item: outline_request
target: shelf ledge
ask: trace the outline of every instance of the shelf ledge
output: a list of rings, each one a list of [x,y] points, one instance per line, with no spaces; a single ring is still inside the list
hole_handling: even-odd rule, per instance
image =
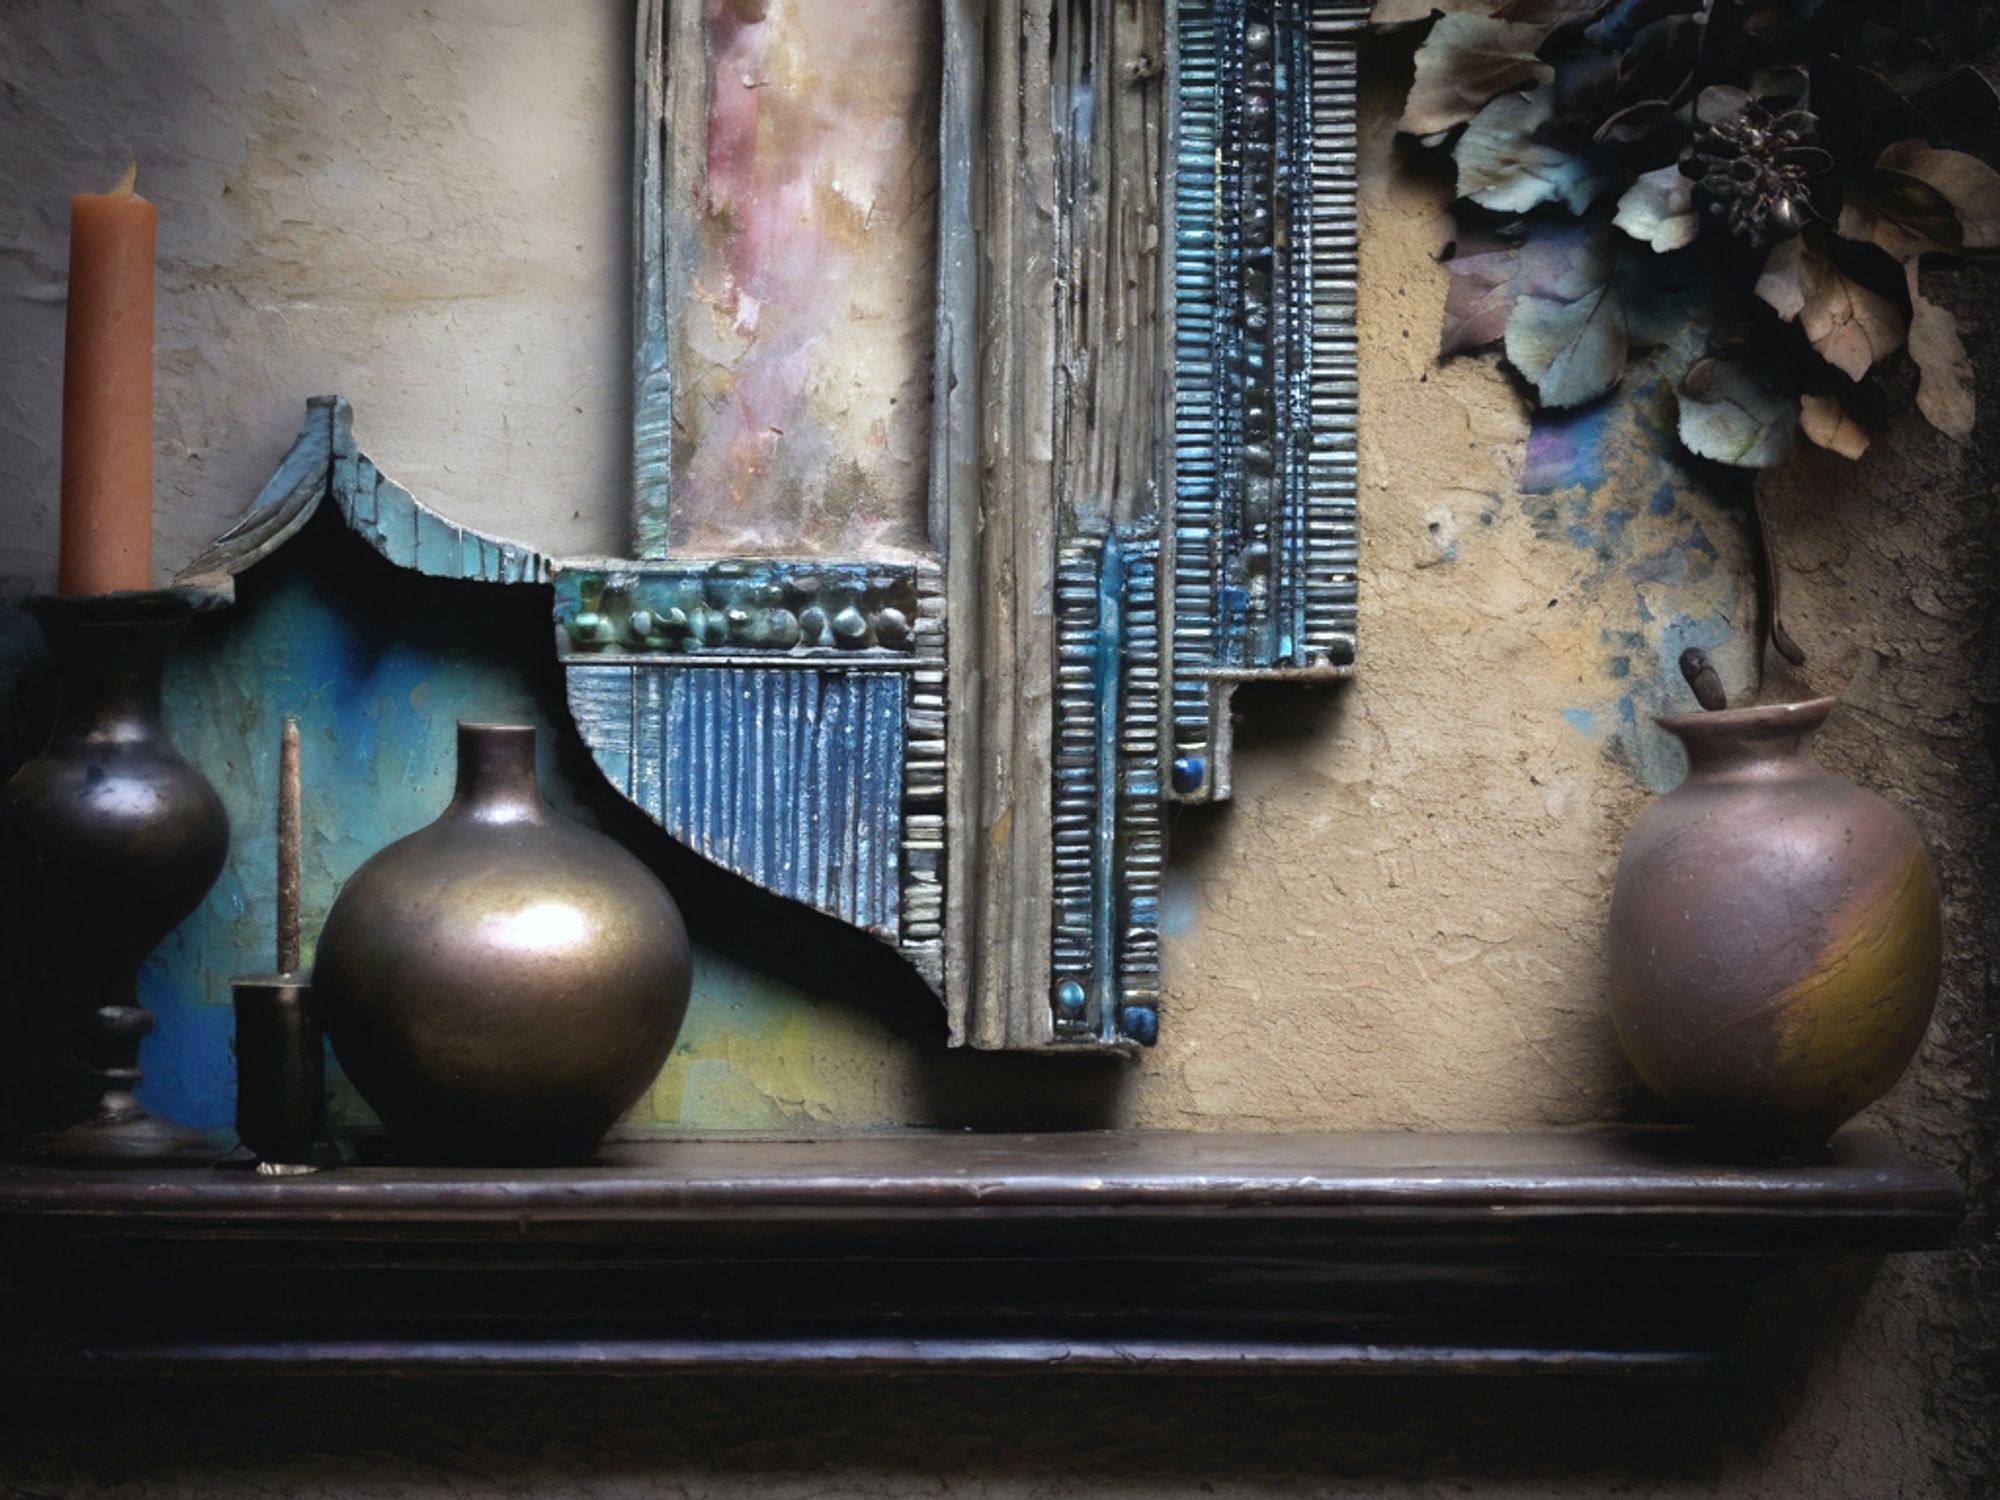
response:
[[[1487,1135],[1109,1132],[1053,1135],[890,1135],[817,1141],[643,1140],[612,1143],[590,1167],[494,1171],[361,1166],[284,1179],[226,1167],[70,1174],[24,1165],[0,1167],[0,1258],[13,1286],[2,1362],[15,1371],[805,1368],[1095,1368],[1698,1372],[1726,1359],[1756,1285],[1802,1260],[1940,1248],[1964,1215],[1963,1189],[1949,1176],[1913,1165],[1876,1131],[1850,1127],[1817,1163],[1777,1166],[1718,1163],[1672,1129]]]

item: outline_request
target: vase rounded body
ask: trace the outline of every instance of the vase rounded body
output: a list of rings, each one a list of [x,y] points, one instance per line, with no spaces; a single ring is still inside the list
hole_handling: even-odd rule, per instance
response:
[[[647,866],[608,837],[553,814],[536,786],[532,727],[460,724],[457,794],[440,819],[369,858],[343,888],[322,930],[312,976],[315,1004],[345,1072],[406,1156],[455,1161],[553,1161],[586,1153],[651,1084],[671,1047],[686,1010],[692,973],[686,932],[673,900]]]
[[[1914,1055],[1927,1026],[1939,981],[1942,951],[1940,900],[1931,865],[1912,821],[1883,799],[1826,770],[1813,755],[1812,738],[1835,704],[1822,700],[1670,717],[1658,721],[1685,744],[1691,770],[1682,785],[1643,812],[1624,845],[1611,907],[1612,1014],[1625,1052],[1649,1086],[1695,1123],[1749,1145],[1784,1151],[1816,1150],[1842,1122],[1893,1087]]]
[[[4,1110],[13,1126],[72,1127],[30,1143],[36,1154],[114,1160],[165,1154],[192,1144],[184,1131],[146,1115],[132,1095],[141,1077],[137,1052],[154,1019],[136,1000],[136,974],[151,949],[195,910],[224,867],[229,841],[228,815],[212,785],[177,751],[161,720],[161,685],[168,654],[196,609],[193,597],[173,590],[36,600],[32,606],[46,633],[57,684],[57,714],[49,740],[0,790],[0,916],[13,983],[4,1019],[7,1082]]]

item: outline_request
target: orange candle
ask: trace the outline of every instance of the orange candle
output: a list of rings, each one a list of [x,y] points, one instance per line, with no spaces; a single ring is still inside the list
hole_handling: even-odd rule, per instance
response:
[[[152,475],[153,314],[156,209],[133,191],[136,167],[110,193],[73,196],[63,402],[59,591],[70,596],[149,587]]]

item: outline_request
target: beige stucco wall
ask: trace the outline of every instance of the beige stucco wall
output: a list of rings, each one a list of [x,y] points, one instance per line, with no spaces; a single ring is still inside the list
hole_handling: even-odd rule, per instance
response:
[[[38,1394],[10,1465],[28,1492],[405,1494],[1430,1493],[1888,1496],[1969,1494],[1991,1448],[1990,1323],[1990,982],[1992,657],[1978,646],[1997,459],[1900,423],[1858,468],[1811,460],[1768,488],[1789,549],[1791,629],[1852,685],[1827,758],[1908,804],[1924,823],[1950,886],[1955,950],[1936,1032],[1913,1077],[1875,1115],[1925,1160],[1972,1173],[1983,1207],[1961,1251],[1787,1287],[1744,1375],[1703,1392],[1184,1384],[731,1385],[440,1389],[416,1402],[375,1400],[330,1424],[324,1387],[239,1393],[250,1428],[232,1429],[228,1401],[155,1404],[99,1427],[80,1396]],[[1603,734],[1607,633],[1630,627],[1643,592],[1628,572],[1547,527],[1520,492],[1526,418],[1509,380],[1481,360],[1434,368],[1442,194],[1390,141],[1397,57],[1378,56],[1364,160],[1364,675],[1338,695],[1245,695],[1234,804],[1179,820],[1163,1045],[1120,1071],[940,1057],[931,1029],[799,997],[782,1053],[752,1051],[731,1074],[773,1121],[837,1126],[973,1117],[972,1095],[1030,1114],[1149,1126],[1501,1128],[1590,1122],[1644,1111],[1601,1012],[1601,922],[1620,832],[1648,794],[1645,731]],[[464,521],[565,553],[617,551],[624,516],[628,6],[620,0],[206,0],[4,0],[0,28],[0,575],[14,594],[52,579],[65,199],[139,156],[142,187],[161,203],[157,570],[167,573],[240,509],[284,450],[305,394],[337,389],[354,399],[368,452],[420,497]],[[1715,514],[1715,567],[1674,599],[1742,620],[1748,599],[1741,532]],[[1967,277],[1938,279],[1989,376],[2000,307]],[[1649,489],[1650,456],[1613,483]]]
[[[0,576],[52,581],[69,194],[103,189],[136,157],[140,190],[162,205],[157,316],[156,573],[171,573],[253,496],[289,443],[308,393],[337,389],[363,402],[369,445],[385,468],[447,509],[572,553],[617,549],[625,457],[629,83],[611,63],[631,43],[623,5],[512,0],[413,7],[393,0],[64,3],[8,0],[0,59],[0,233],[7,273],[0,331],[0,450],[7,458],[9,525],[0,542]]]

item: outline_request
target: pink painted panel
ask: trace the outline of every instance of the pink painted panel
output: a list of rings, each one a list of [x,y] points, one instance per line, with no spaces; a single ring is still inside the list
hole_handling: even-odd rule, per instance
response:
[[[705,7],[706,151],[682,151],[667,213],[680,285],[670,293],[674,369],[671,540],[676,555],[899,556],[928,550],[926,515],[933,332],[938,63],[936,0],[696,0]]]

